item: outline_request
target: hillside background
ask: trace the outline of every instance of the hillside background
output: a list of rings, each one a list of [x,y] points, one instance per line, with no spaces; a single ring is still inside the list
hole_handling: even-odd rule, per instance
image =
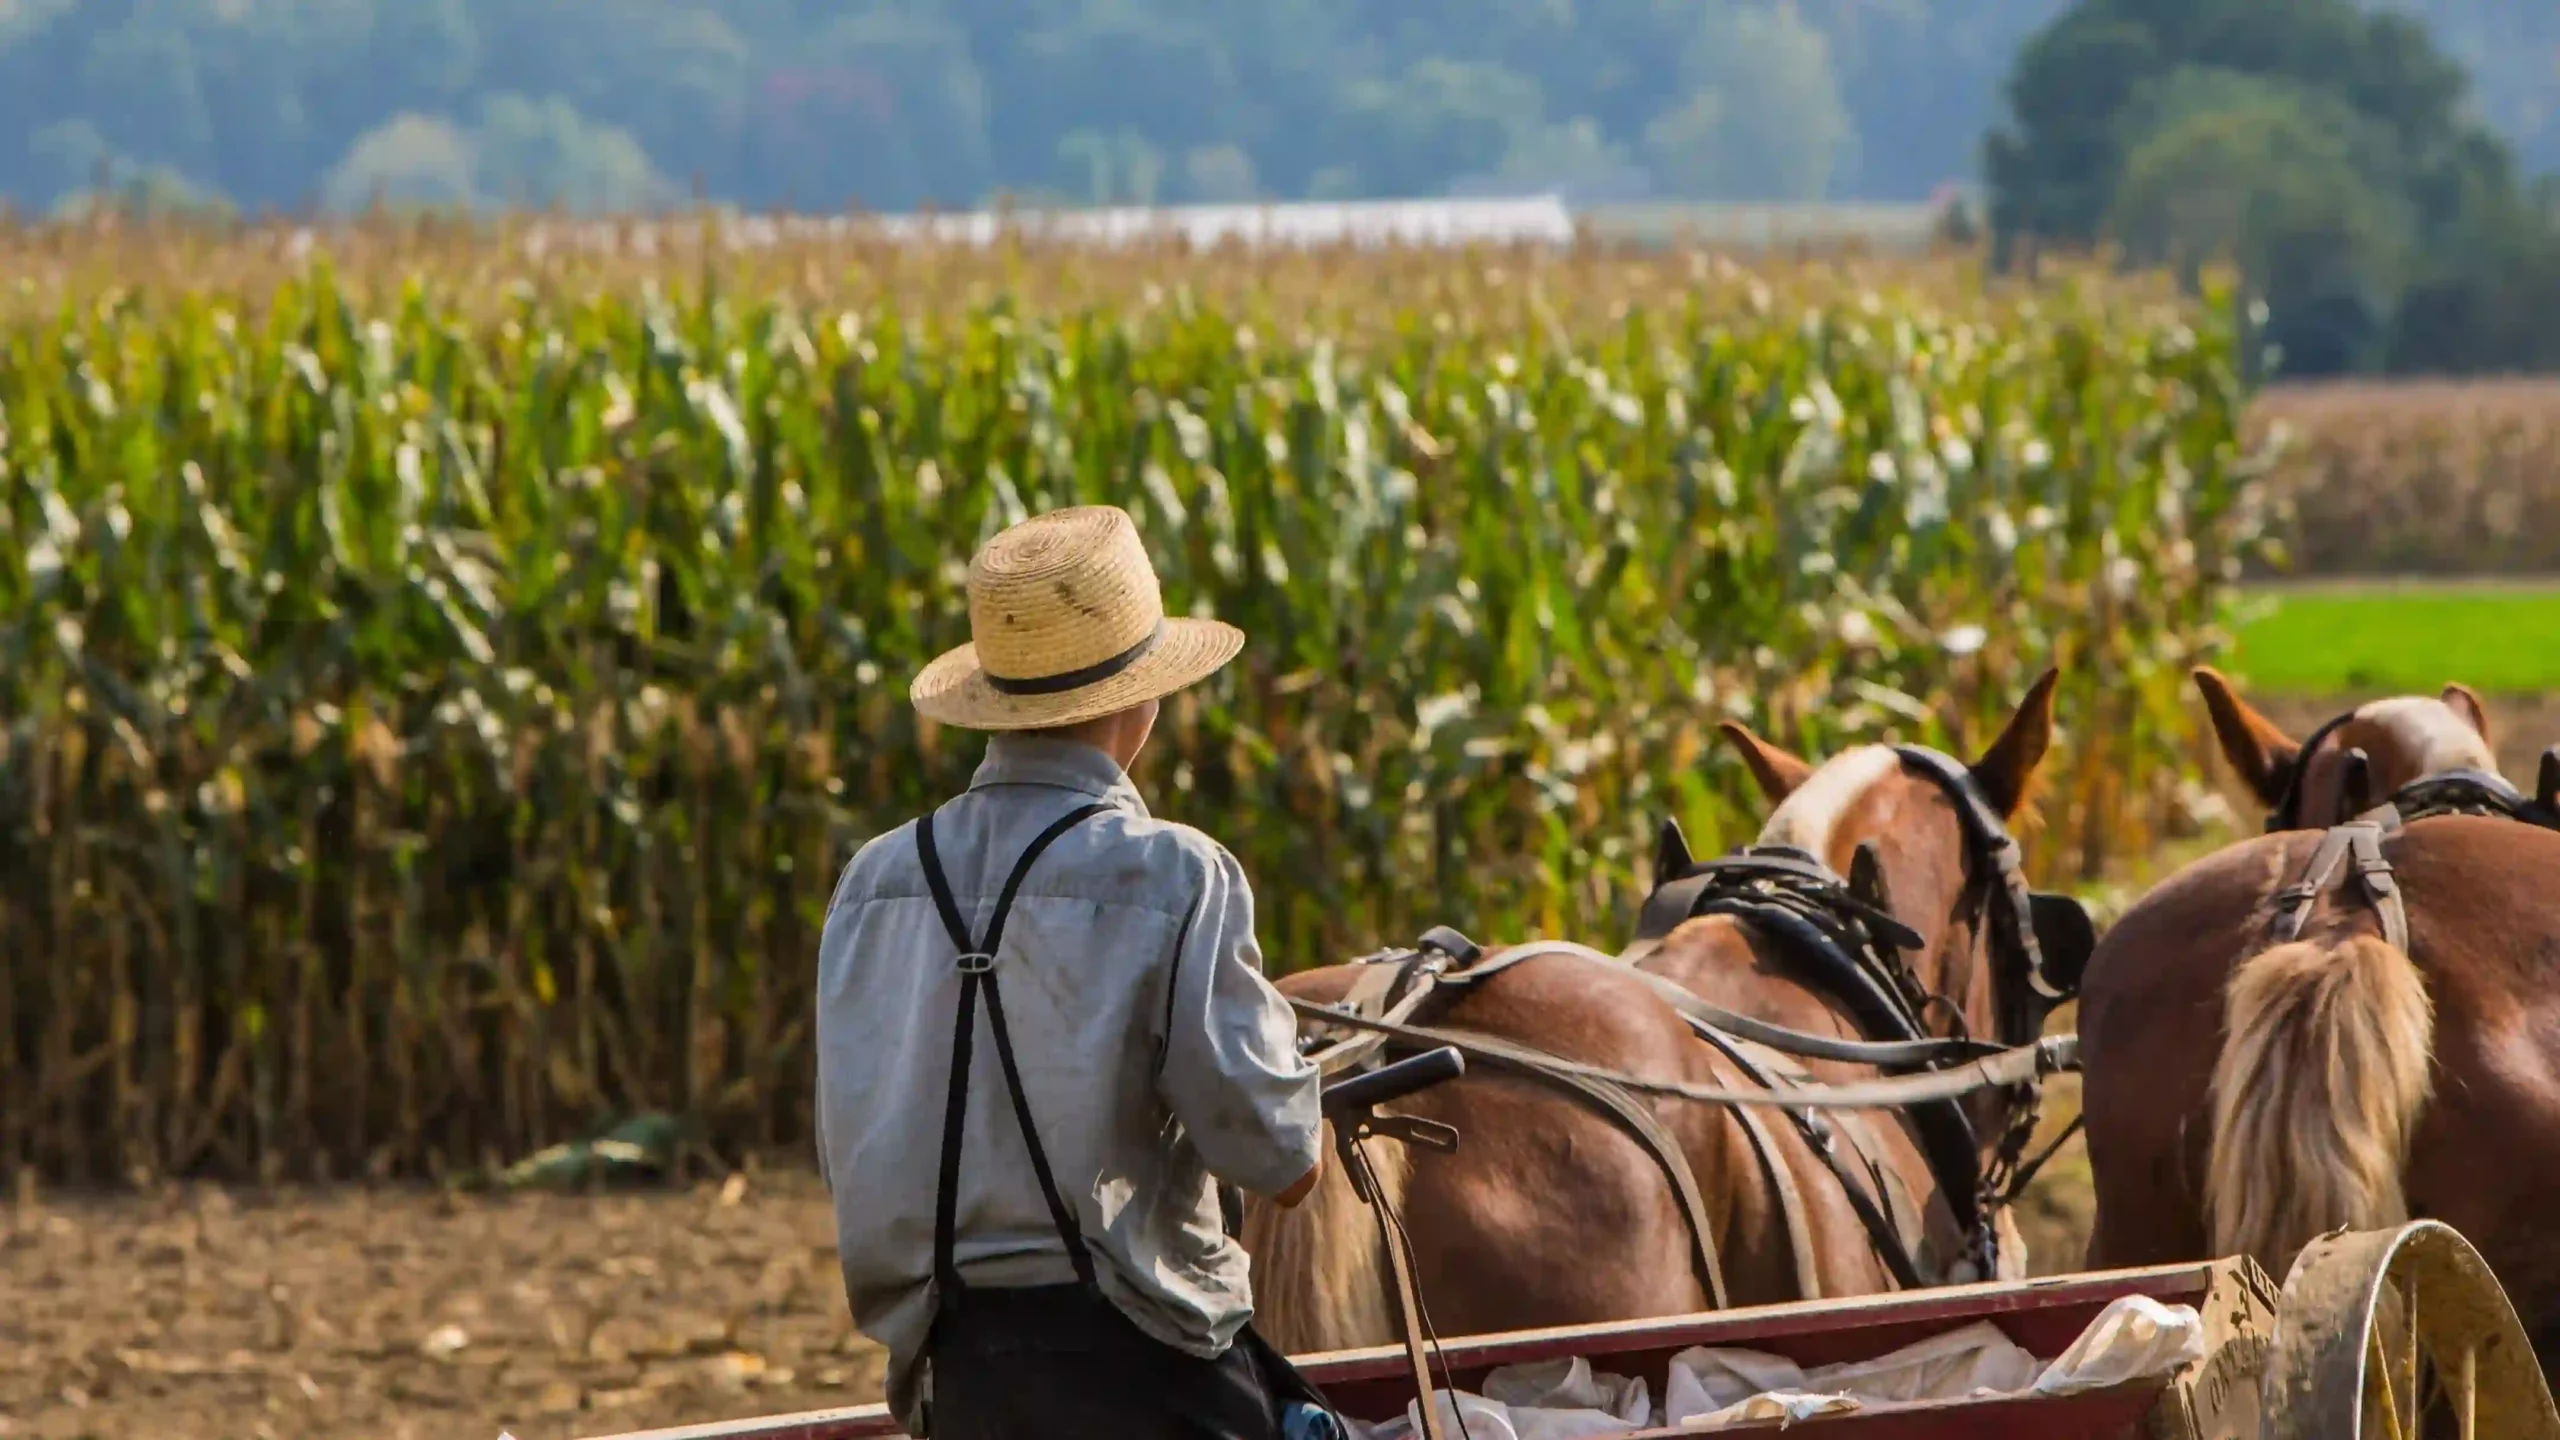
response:
[[[72,206],[99,181],[259,210],[397,200],[627,209],[703,195],[752,207],[900,209],[978,204],[1001,194],[1084,202],[1417,196],[1558,190],[1574,201],[1917,200],[1975,177],[2021,43],[2067,8],[2056,0],[1191,0],[107,0],[0,0],[0,195],[23,213]],[[2473,76],[2476,109],[2529,173],[2560,171],[2560,6],[2505,0],[2429,0],[2405,6]],[[2166,14],[2197,7],[2163,0],[2135,8]]]

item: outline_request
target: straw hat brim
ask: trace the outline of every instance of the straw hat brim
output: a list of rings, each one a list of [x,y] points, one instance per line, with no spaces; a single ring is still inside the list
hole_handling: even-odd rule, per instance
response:
[[[1142,658],[1115,674],[1085,687],[1049,694],[1008,694],[992,686],[972,643],[962,645],[934,659],[911,685],[911,701],[919,712],[940,723],[971,730],[1004,731],[1048,728],[1082,723],[1176,693],[1214,674],[1240,652],[1246,638],[1238,628],[1220,621],[1186,617],[1166,617],[1161,636]]]

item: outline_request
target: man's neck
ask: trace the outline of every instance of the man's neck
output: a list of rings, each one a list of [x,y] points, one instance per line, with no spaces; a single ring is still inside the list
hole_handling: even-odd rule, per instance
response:
[[[1135,747],[1131,744],[1132,734],[1124,716],[1114,715],[1076,725],[1031,733],[1045,740],[1080,745],[1100,752],[1125,774],[1135,759]]]

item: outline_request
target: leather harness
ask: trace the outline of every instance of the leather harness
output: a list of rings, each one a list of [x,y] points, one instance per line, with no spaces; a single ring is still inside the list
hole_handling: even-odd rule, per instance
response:
[[[2040,1076],[2072,1063],[2067,1049],[2039,1041],[2045,1012],[2072,992],[2095,935],[2076,901],[2027,891],[2016,842],[1962,763],[1925,747],[1901,746],[1900,759],[1944,791],[1959,813],[2001,979],[2001,1043],[1930,1034],[1919,1018],[1931,1001],[1898,956],[1922,938],[1807,854],[1759,847],[1691,866],[1674,827],[1666,827],[1666,854],[1678,853],[1640,913],[1634,945],[1615,958],[1566,942],[1531,942],[1488,958],[1461,934],[1438,927],[1413,948],[1370,955],[1340,1003],[1296,1006],[1315,1027],[1300,1043],[1326,1074],[1372,1064],[1389,1043],[1455,1043],[1468,1054],[1581,1096],[1614,1119],[1661,1167],[1690,1225],[1694,1269],[1718,1309],[1728,1304],[1710,1218],[1685,1154],[1625,1080],[1495,1036],[1417,1023],[1421,1011],[1442,990],[1467,988],[1538,955],[1575,954],[1639,976],[1760,1093],[1752,1098],[1659,1084],[1640,1088],[1730,1104],[1777,1196],[1804,1295],[1821,1294],[1802,1194],[1756,1109],[1780,1108],[1837,1180],[1896,1283],[1910,1289],[1930,1282],[1918,1258],[1923,1230],[1920,1208],[1882,1159],[1882,1146],[1850,1101],[1908,1108],[1932,1169],[1987,1279],[1998,1262],[1991,1218],[2029,1173],[2014,1164],[2034,1126]],[[1730,913],[1773,937],[1810,980],[1840,999],[1865,1037],[1854,1041],[1796,1031],[1719,1007],[1629,959],[1688,918]],[[1988,1087],[2010,1091],[2019,1104],[1990,1178],[1961,1098]],[[1790,1056],[1928,1073],[1856,1087],[1819,1086]]]
[[[2560,744],[2540,756],[2535,794],[2528,797],[2498,773],[2468,768],[2434,772],[2414,779],[2376,806],[2325,830],[2299,874],[2276,893],[2270,934],[2278,944],[2298,940],[2323,895],[2349,881],[2376,913],[2386,941],[2404,952],[2410,944],[2406,908],[2394,871],[2383,852],[2383,842],[2409,824],[2429,818],[2456,815],[2504,819],[2560,831]],[[2284,790],[2264,823],[2269,833],[2300,829],[2302,793],[2311,762],[2322,745],[2360,712],[2349,710],[2318,727],[2296,750]]]
[[[1556,1064],[1557,1056],[1478,1031],[1446,1026],[1432,1030],[1434,1036],[1463,1040],[1468,1054],[1505,1063],[1505,1068],[1575,1094],[1603,1111],[1638,1143],[1663,1171],[1681,1207],[1691,1235],[1692,1264],[1716,1309],[1726,1308],[1728,1299],[1703,1197],[1684,1151],[1648,1107],[1621,1085]],[[1453,930],[1440,926],[1425,935],[1416,949],[1382,952],[1353,962],[1363,967],[1342,1001],[1319,1011],[1319,1019],[1354,1015],[1396,1027],[1407,1025],[1442,989],[1462,991],[1553,948],[1535,944],[1518,947],[1480,964],[1481,949]],[[1340,1039],[1307,1047],[1307,1055],[1327,1077],[1374,1062],[1393,1038],[1386,1028],[1359,1028]],[[1322,1037],[1319,1032],[1302,1037],[1302,1048]]]
[[[1773,943],[1803,979],[1837,999],[1867,1041],[1845,1053],[1838,1043],[1787,1031],[1764,1039],[1781,1052],[1896,1068],[1936,1069],[1958,1058],[2034,1044],[2052,1007],[2069,998],[2094,941],[2094,929],[2075,900],[2028,889],[2020,847],[1965,765],[1933,748],[1895,746],[1901,764],[1936,785],[1958,814],[1973,877],[1969,883],[1994,958],[2001,1044],[1932,1035],[1921,1017],[1933,1002],[1901,955],[1922,948],[1923,938],[1808,853],[1751,846],[1722,858],[1682,867],[1687,852],[1674,827],[1666,830],[1664,852],[1674,873],[1649,896],[1638,919],[1637,945],[1658,941],[1693,917],[1731,914]],[[2029,1173],[2017,1164],[2036,1122],[2041,1091],[2028,1084],[2012,1090],[2011,1122],[1986,1177],[1979,1139],[1959,1097],[1907,1106],[1915,1137],[1985,1279],[1999,1263],[1993,1218]],[[1898,1214],[1879,1147],[1862,1124],[1844,1128],[1867,1174],[1863,1184],[1832,1127],[1811,1110],[1787,1111],[1807,1146],[1831,1168],[1886,1267],[1904,1289],[1924,1285],[1917,1214]],[[1692,1016],[1692,1027],[1714,1044],[1713,1025]]]
[[[2295,880],[2276,891],[2270,934],[2278,944],[2298,940],[2325,893],[2349,884],[2375,912],[2387,943],[2405,952],[2410,944],[2406,905],[2392,866],[2383,853],[2384,842],[2408,825],[2429,818],[2457,815],[2504,819],[2560,831],[2560,746],[2553,746],[2541,757],[2536,794],[2529,798],[2498,774],[2474,769],[2442,771],[2418,777],[2383,802],[2349,820],[2326,828]],[[2323,725],[2299,750],[2284,797],[2266,821],[2270,832],[2298,828],[2301,779],[2320,743],[2355,712]]]
[[[2394,948],[2406,952],[2409,940],[2405,907],[2391,866],[2381,851],[2381,840],[2400,829],[2404,822],[2394,806],[2386,804],[2324,832],[2298,879],[2278,891],[2272,933],[2278,944],[2297,940],[2321,896],[2338,883],[2347,863],[2352,861],[2351,877],[2380,918],[2386,941]]]
[[[2528,797],[2498,773],[2468,768],[2434,772],[2414,779],[2365,815],[2383,808],[2395,809],[2403,823],[2445,814],[2461,814],[2517,820],[2544,828],[2560,829],[2560,744],[2546,749],[2540,757],[2535,795]],[[2323,745],[2361,712],[2349,709],[2318,726],[2296,749],[2283,792],[2264,820],[2267,833],[2304,828],[2300,811],[2311,762]]]

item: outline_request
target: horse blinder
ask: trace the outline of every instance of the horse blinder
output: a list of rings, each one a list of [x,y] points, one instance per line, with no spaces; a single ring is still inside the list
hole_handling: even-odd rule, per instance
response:
[[[2042,983],[2041,988],[2058,1005],[2076,996],[2097,940],[2095,924],[2085,907],[2072,896],[2049,892],[2029,892],[2028,899]]]
[[[1992,907],[1994,929],[2008,931],[2009,946],[2035,999],[2046,1013],[2075,996],[2082,973],[2095,945],[2095,925],[2079,902],[2066,895],[2028,891],[2019,866],[2020,851],[2003,818],[1989,804],[1967,766],[1945,754],[1915,744],[1895,747],[1905,761],[1937,782],[1957,811],[1964,831],[1980,859],[1998,872],[1989,878],[1997,897]]]
[[[1657,887],[1688,875],[1695,867],[1693,853],[1677,820],[1668,818],[1663,821],[1658,840],[1654,866],[1654,883]]]

